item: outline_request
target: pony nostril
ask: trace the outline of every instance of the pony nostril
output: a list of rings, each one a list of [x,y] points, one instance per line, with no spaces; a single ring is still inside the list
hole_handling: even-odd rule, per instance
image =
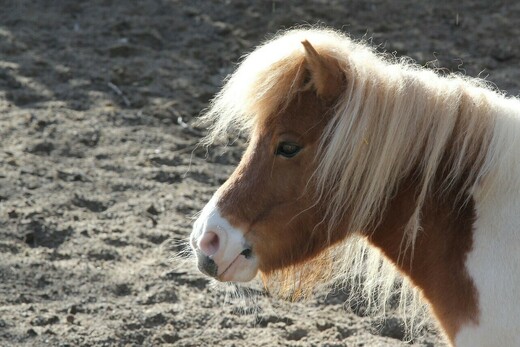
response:
[[[202,252],[206,255],[208,256],[212,256],[218,252],[220,244],[219,236],[214,232],[209,231],[205,233],[202,237],[199,242],[199,247]]]

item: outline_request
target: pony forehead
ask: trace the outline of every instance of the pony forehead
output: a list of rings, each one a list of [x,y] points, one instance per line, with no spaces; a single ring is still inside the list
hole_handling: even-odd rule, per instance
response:
[[[345,35],[329,29],[298,29],[281,33],[259,46],[250,54],[246,55],[234,73],[228,77],[224,86],[212,101],[208,110],[201,118],[202,122],[210,125],[210,132],[207,139],[210,143],[223,135],[225,136],[232,130],[247,131],[260,121],[268,117],[288,104],[301,89],[305,70],[305,50],[301,42],[308,40],[320,55],[332,57],[346,73],[349,63],[353,56],[361,56],[365,64],[370,59],[377,63],[376,57],[368,46],[354,42]]]

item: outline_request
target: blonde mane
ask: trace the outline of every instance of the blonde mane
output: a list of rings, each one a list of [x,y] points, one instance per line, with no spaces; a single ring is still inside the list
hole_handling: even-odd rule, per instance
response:
[[[370,311],[382,313],[401,280],[392,264],[385,260],[379,251],[368,246],[362,233],[377,226],[388,203],[404,178],[415,175],[420,186],[414,212],[407,225],[401,251],[413,253],[415,239],[421,227],[421,210],[428,193],[442,194],[457,189],[462,204],[489,169],[488,144],[491,140],[495,120],[493,109],[494,99],[503,97],[488,87],[483,81],[456,75],[442,77],[434,71],[425,69],[405,60],[377,53],[366,44],[354,41],[338,32],[320,29],[299,29],[283,33],[259,47],[245,58],[213,101],[200,121],[211,126],[205,143],[212,143],[231,132],[248,133],[262,117],[266,117],[289,102],[301,88],[299,84],[304,69],[305,57],[302,41],[307,39],[319,53],[337,61],[346,81],[346,86],[334,107],[334,113],[323,134],[317,161],[318,165],[313,178],[316,182],[318,201],[327,201],[326,216],[324,220],[330,233],[337,227],[347,210],[352,217],[348,229],[354,236],[334,247],[311,263],[292,269],[281,270],[275,277],[281,282],[280,288],[283,293],[289,280],[296,289],[316,287],[318,281],[326,278],[345,280],[362,292],[371,305]],[[419,292],[411,287],[406,281],[398,286],[402,305],[412,309],[411,322],[425,307],[418,302]],[[334,272],[323,274],[323,263],[333,263]]]

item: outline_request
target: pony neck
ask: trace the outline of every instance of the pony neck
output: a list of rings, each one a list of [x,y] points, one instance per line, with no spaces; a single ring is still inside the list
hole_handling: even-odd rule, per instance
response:
[[[440,198],[430,194],[425,200],[421,217],[421,230],[417,235],[412,256],[411,251],[402,252],[402,240],[406,237],[405,230],[408,221],[415,209],[415,199],[419,186],[409,179],[391,200],[380,224],[367,239],[370,243],[381,250],[415,285],[422,289],[423,296],[430,302],[433,312],[441,324],[448,337],[452,342],[459,328],[466,323],[477,320],[478,310],[476,290],[465,268],[466,255],[472,249],[472,225],[475,219],[475,213],[473,199],[455,206],[458,197],[448,194]]]

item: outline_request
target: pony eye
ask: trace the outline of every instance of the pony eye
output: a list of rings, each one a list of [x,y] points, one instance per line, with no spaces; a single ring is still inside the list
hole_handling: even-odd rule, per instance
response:
[[[281,142],[278,146],[277,150],[276,151],[276,155],[280,155],[286,157],[286,158],[290,158],[296,155],[301,149],[302,148],[298,145],[293,143],[285,142]]]

